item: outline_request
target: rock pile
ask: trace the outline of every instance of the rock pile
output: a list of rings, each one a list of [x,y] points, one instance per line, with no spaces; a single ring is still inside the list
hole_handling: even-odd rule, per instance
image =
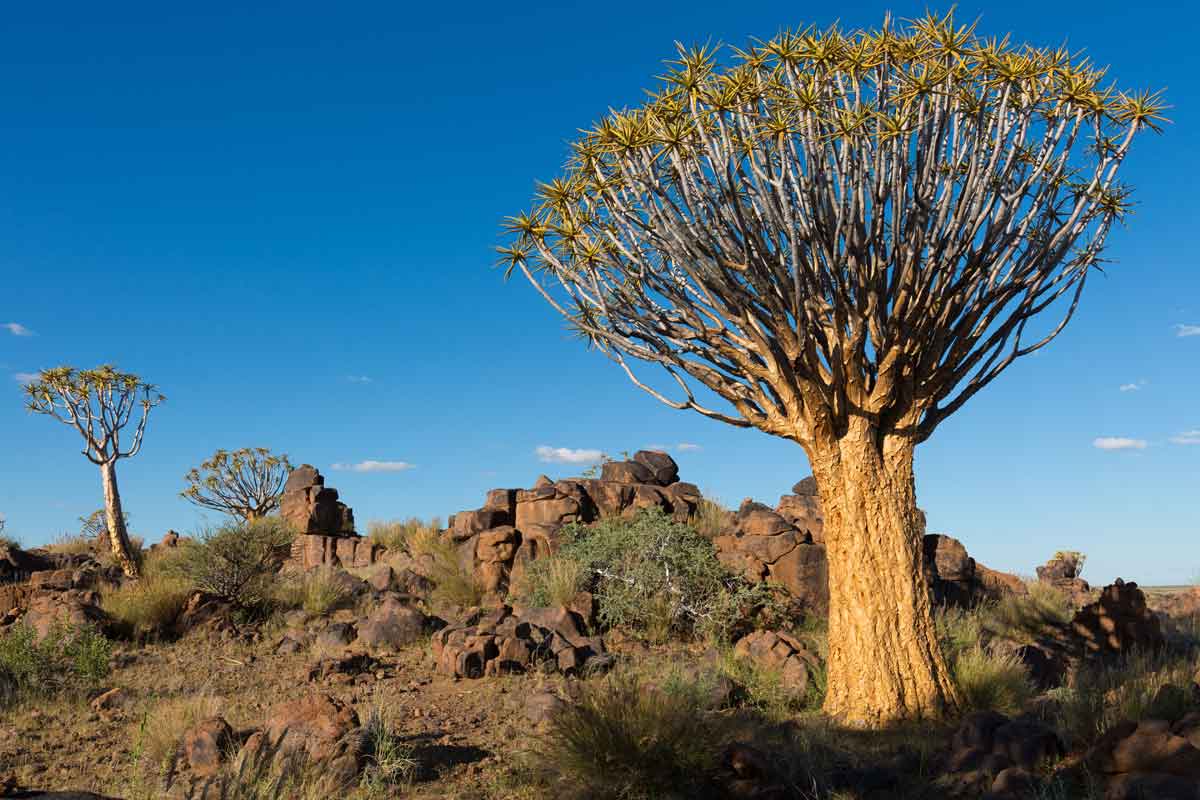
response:
[[[339,501],[337,490],[325,486],[323,477],[313,466],[305,464],[291,472],[285,485],[280,504],[280,515],[295,528],[297,535],[292,546],[291,561],[304,569],[325,565],[331,566],[364,567],[373,564],[377,556],[375,548],[355,531],[353,512],[345,503]]]
[[[810,670],[820,670],[820,659],[808,650],[802,642],[785,632],[769,631],[755,631],[739,640],[734,647],[734,655],[738,658],[748,659],[757,665],[779,675],[782,686],[796,696],[803,696],[808,689]]]
[[[601,637],[585,636],[579,616],[565,608],[548,608],[528,609],[518,615],[509,605],[489,610],[474,609],[459,621],[435,633],[432,638],[433,653],[439,673],[464,678],[475,678],[506,673],[520,673],[535,668],[547,669],[569,675],[576,674],[586,665],[595,669],[608,663]]]
[[[1027,588],[1017,576],[992,570],[976,562],[968,553],[964,545],[958,540],[943,534],[926,534],[923,541],[925,569],[932,590],[934,603],[964,607],[971,607],[985,601],[997,600],[1006,595],[1020,595],[1029,594]]]
[[[1085,762],[1092,772],[1107,776],[1108,790],[1105,797],[1109,800],[1135,800],[1139,798],[1184,799],[1195,800],[1200,797],[1200,712],[1192,712],[1177,721],[1159,719],[1120,723],[1107,731],[1088,753]]]
[[[1077,607],[1086,603],[1091,588],[1087,581],[1078,576],[1082,566],[1081,556],[1076,553],[1058,552],[1045,564],[1036,568],[1038,581],[1054,586],[1071,598],[1073,603]]]
[[[1124,655],[1136,649],[1146,651],[1160,648],[1164,643],[1159,618],[1148,609],[1144,594],[1134,582],[1127,583],[1118,578],[1115,583],[1104,588],[1098,600],[1085,606],[1076,613],[1070,627],[1079,647],[1087,653],[1105,656]]]
[[[100,607],[99,585],[102,580],[119,581],[119,570],[107,570],[86,554],[58,554],[37,550],[28,552],[10,546],[0,546],[0,627],[20,620],[36,632],[38,639],[44,638],[57,625],[77,626],[90,625],[106,629],[111,621]]]
[[[955,732],[945,774],[938,782],[950,796],[979,796],[979,792],[991,800],[1019,800],[1036,795],[1040,780],[1035,775],[1039,766],[1065,754],[1065,747],[1054,730],[1036,719],[1021,717],[1013,719],[994,711],[980,711],[967,716]]]
[[[502,596],[512,578],[519,576],[525,564],[556,549],[560,528],[569,523],[591,523],[603,516],[631,515],[641,508],[659,508],[681,521],[689,518],[702,498],[696,486],[678,481],[678,466],[669,455],[655,451],[639,451],[628,461],[604,463],[600,478],[580,478],[552,481],[543,475],[531,489],[496,489],[489,491],[483,508],[461,512],[451,517],[448,535],[458,551],[460,563],[479,577],[486,591],[497,597]]]
[[[778,512],[765,505],[746,500],[735,515],[733,529],[713,539],[718,558],[728,569],[753,583],[768,581],[781,586],[807,608],[820,613],[828,609],[828,570],[824,545],[816,543],[810,529],[802,529]],[[796,494],[790,497],[814,497]]]

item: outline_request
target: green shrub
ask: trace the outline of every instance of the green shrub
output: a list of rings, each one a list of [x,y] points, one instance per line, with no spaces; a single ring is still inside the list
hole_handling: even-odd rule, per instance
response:
[[[714,545],[688,525],[676,522],[659,509],[644,509],[631,519],[612,517],[588,526],[574,524],[563,527],[559,557],[578,562],[587,574],[599,605],[601,622],[607,627],[625,626],[651,634],[698,633],[719,640],[725,640],[751,609],[768,602],[773,592],[764,585],[752,586],[734,576],[717,560]]]
[[[1123,720],[1162,719],[1174,720],[1197,707],[1190,690],[1200,666],[1200,657],[1195,653],[1181,654],[1164,652],[1136,652],[1119,660],[1086,666],[1077,673],[1071,685],[1053,690],[1051,695],[1057,702],[1057,723],[1071,747],[1088,746],[1113,725]]]
[[[1024,596],[1010,595],[983,610],[982,627],[994,636],[1022,644],[1027,644],[1054,633],[1070,622],[1074,615],[1074,610],[1068,597],[1054,586],[1040,582],[1029,582],[1029,594]]]
[[[993,710],[1012,715],[1022,712],[1036,692],[1026,667],[1015,655],[995,652],[978,644],[958,653],[951,663],[954,678],[967,711]]]
[[[266,517],[257,520],[232,522],[201,532],[195,539],[181,543],[178,553],[164,565],[169,571],[186,579],[199,590],[245,608],[261,605],[269,596],[277,569],[288,553],[295,532],[280,517]]]
[[[22,624],[14,625],[0,635],[0,670],[9,685],[9,699],[24,697],[49,697],[68,693],[83,692],[96,688],[110,671],[111,643],[92,626],[72,627],[60,622],[53,626],[45,638],[39,642],[33,629]]]
[[[707,778],[716,764],[725,741],[716,716],[708,713],[702,689],[692,682],[663,682],[662,686],[648,687],[632,674],[615,673],[604,679],[583,684],[577,699],[552,716],[543,746],[543,762],[561,789],[557,796],[587,797],[596,800],[637,800],[653,798],[709,796]]]

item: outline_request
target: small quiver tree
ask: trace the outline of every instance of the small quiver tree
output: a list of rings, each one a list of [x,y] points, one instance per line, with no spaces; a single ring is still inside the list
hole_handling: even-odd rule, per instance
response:
[[[26,404],[30,412],[47,415],[74,428],[84,439],[83,455],[100,467],[104,494],[107,538],[115,558],[127,576],[137,577],[138,565],[132,551],[120,498],[115,469],[118,460],[134,456],[140,451],[150,411],[166,399],[154,387],[134,374],[118,372],[112,365],[104,365],[91,370],[79,370],[66,366],[43,371],[25,386]],[[140,409],[140,413],[129,437],[122,441],[122,435]]]
[[[1112,225],[1128,211],[1130,190],[1115,179],[1137,133],[1162,120],[1158,95],[1123,93],[1101,84],[1105,72],[1072,53],[985,39],[948,17],[928,16],[900,29],[887,19],[879,30],[786,32],[720,60],[716,49],[680,47],[660,89],[641,107],[612,113],[580,138],[562,177],[541,185],[534,208],[509,220],[500,263],[521,272],[582,337],[618,363],[636,384],[667,405],[796,441],[810,460],[825,507],[830,599],[827,712],[853,723],[876,726],[903,718],[937,717],[958,706],[956,689],[938,645],[922,565],[922,524],[915,498],[913,451],[944,420],[1015,361],[1050,342],[1070,320]],[[633,373],[632,359],[660,366],[678,395]]]
[[[233,451],[218,450],[212,457],[187,473],[185,479],[189,484],[180,495],[197,505],[231,515],[244,521],[260,519],[279,507],[283,487],[292,467],[286,455],[274,455],[266,448],[245,448]]]

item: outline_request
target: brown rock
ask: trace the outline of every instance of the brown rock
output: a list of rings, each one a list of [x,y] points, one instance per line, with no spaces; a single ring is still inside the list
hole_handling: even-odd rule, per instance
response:
[[[679,472],[678,465],[671,456],[664,452],[647,450],[642,450],[634,454],[633,460],[647,469],[651,474],[651,481],[661,486],[667,486],[679,480]]]
[[[783,686],[794,694],[801,695],[805,693],[808,683],[809,669],[818,663],[815,657],[805,649],[802,643],[785,633],[773,631],[755,631],[739,640],[734,646],[735,657],[749,659],[762,667],[779,674]]]
[[[234,741],[234,732],[229,724],[220,716],[205,719],[185,732],[182,741],[183,755],[191,771],[197,776],[206,777],[215,775]]]
[[[627,484],[645,484],[654,482],[654,473],[644,465],[636,461],[613,461],[602,464],[601,480]]]
[[[1131,773],[1115,776],[1109,781],[1105,795],[1105,800],[1200,800],[1200,782],[1174,775],[1164,774]]]
[[[1144,595],[1135,582],[1126,583],[1118,578],[1114,584],[1105,587],[1097,601],[1085,606],[1077,612],[1070,626],[1071,634],[1086,653],[1108,656],[1125,654],[1134,650],[1156,650],[1164,644],[1159,620],[1147,607]]]
[[[800,544],[769,567],[770,579],[782,585],[792,597],[799,601],[807,608],[818,613],[827,612],[829,603],[828,584],[828,567],[825,546],[816,544]]]
[[[92,700],[90,704],[91,709],[97,712],[110,711],[125,707],[131,702],[132,698],[130,694],[127,690],[120,688],[113,688],[99,695]]]
[[[280,513],[300,534],[315,534],[329,536],[346,536],[355,534],[353,511],[338,499],[338,491],[324,486],[324,479],[313,466],[305,464],[290,473],[280,500]]]
[[[331,695],[318,693],[298,700],[277,705],[269,713],[263,732],[268,741],[284,755],[303,754],[312,762],[324,765],[327,772],[347,781],[358,773],[362,762],[362,751],[358,717],[354,709]]]

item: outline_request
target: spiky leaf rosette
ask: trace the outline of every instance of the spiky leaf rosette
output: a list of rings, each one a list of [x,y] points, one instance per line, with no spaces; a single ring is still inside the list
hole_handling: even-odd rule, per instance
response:
[[[1114,221],[1128,213],[1130,192],[1116,177],[1137,132],[1163,122],[1160,94],[1120,92],[1105,83],[1105,71],[1079,55],[984,38],[948,14],[868,31],[802,29],[724,55],[715,48],[680,48],[660,87],[642,107],[613,112],[577,141],[563,176],[540,186],[534,208],[507,221],[501,262],[524,273],[579,332],[622,365],[636,383],[667,404],[809,444],[820,428],[837,435],[851,414],[866,414],[881,431],[904,431],[918,441],[1017,358],[1043,347],[1067,325]],[[635,377],[627,357],[662,365],[684,393],[679,400]],[[722,410],[696,398],[691,381],[704,385],[734,407]]]

